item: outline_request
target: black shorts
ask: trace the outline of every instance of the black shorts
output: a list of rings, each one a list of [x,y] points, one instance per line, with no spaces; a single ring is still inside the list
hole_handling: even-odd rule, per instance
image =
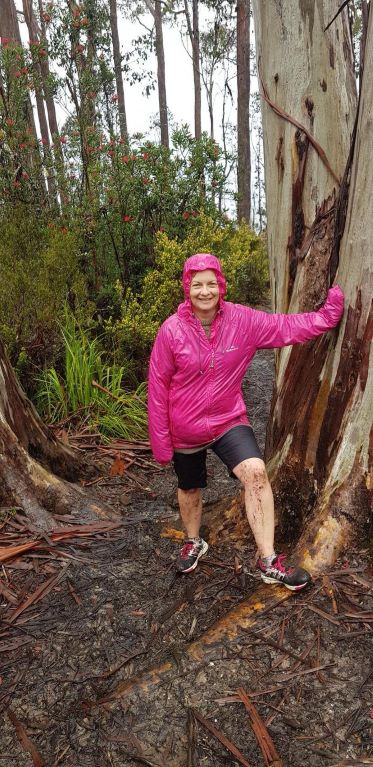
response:
[[[251,458],[263,458],[256,440],[252,427],[248,425],[239,425],[232,428],[214,442],[210,447],[194,453],[174,453],[173,459],[175,472],[178,478],[178,487],[183,490],[207,487],[207,476],[206,465],[207,449],[213,450],[227,467],[231,476],[236,478],[232,471],[242,461]]]

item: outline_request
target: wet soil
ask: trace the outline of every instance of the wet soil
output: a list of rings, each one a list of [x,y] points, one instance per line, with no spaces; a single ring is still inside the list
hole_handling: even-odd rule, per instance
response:
[[[236,543],[227,539],[211,548],[197,570],[187,576],[176,576],[173,565],[180,543],[161,534],[164,527],[177,527],[176,486],[172,470],[156,467],[132,471],[132,479],[113,478],[95,488],[98,495],[116,509],[123,525],[106,533],[66,541],[23,556],[4,566],[1,582],[8,590],[0,601],[0,709],[3,720],[0,735],[0,766],[97,767],[236,767],[241,764],[259,767],[272,763],[286,767],[330,767],[373,764],[372,641],[372,570],[367,551],[352,551],[306,591],[282,601],[282,590],[268,585],[269,606],[250,627],[224,636],[222,641],[203,645],[203,654],[192,656],[187,649],[228,613],[244,604],[257,592],[259,581],[252,564],[255,553],[252,538]],[[257,354],[245,386],[249,412],[259,443],[263,449],[273,378],[273,359],[270,351]],[[204,493],[205,506],[213,507],[219,499],[236,494],[237,485],[212,453],[208,460],[209,486]],[[248,692],[263,723],[264,731],[271,736],[279,761],[269,751],[266,758],[256,739],[246,709],[237,697],[238,687]],[[53,589],[14,620],[12,615],[18,604],[56,572],[61,576]],[[244,755],[240,761],[197,719],[200,715],[222,733]],[[145,675],[150,669],[159,669],[150,677]]]

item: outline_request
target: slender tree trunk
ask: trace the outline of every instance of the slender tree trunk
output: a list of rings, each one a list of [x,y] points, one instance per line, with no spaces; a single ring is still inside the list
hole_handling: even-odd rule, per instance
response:
[[[199,0],[192,0],[192,21],[191,19],[188,0],[184,0],[184,7],[187,23],[188,33],[192,48],[193,73],[194,87],[194,116],[195,138],[200,139],[202,134],[201,121],[201,83],[200,60],[200,44],[199,21]]]
[[[43,147],[44,166],[47,173],[47,181],[49,196],[51,201],[56,204],[57,200],[56,189],[56,185],[51,164],[51,150],[48,127],[42,88],[39,83],[42,82],[42,76],[41,67],[37,57],[32,52],[33,66],[36,75],[35,96],[40,131],[42,136],[47,143]],[[23,0],[23,6],[24,16],[27,26],[30,40],[35,40],[39,39],[38,28],[34,14],[32,0]]]
[[[1,37],[9,39],[11,43],[18,45],[21,44],[16,8],[13,0],[3,0],[0,4],[0,29]]]
[[[370,363],[372,268],[367,242],[373,235],[372,217],[366,192],[373,180],[371,124],[373,27],[370,19],[367,47],[368,59],[363,87],[355,154],[351,177],[350,201],[337,278],[346,293],[346,312],[340,328],[310,344],[284,349],[277,356],[277,378],[267,442],[268,466],[280,511],[281,539],[295,540],[303,533],[298,546],[305,563],[314,573],[333,561],[353,532],[361,531],[369,515],[369,437],[373,411]],[[348,192],[349,172],[340,188],[349,153],[356,109],[356,95],[347,15],[343,11],[326,33],[325,28],[338,9],[337,0],[328,0],[305,7],[303,3],[262,3],[254,1],[258,70],[263,90],[263,115],[268,224],[268,239],[274,304],[277,311],[311,310],[320,304],[337,270],[339,240],[343,231]],[[305,129],[295,126],[284,113],[296,119]]]
[[[40,64],[43,86],[44,97],[47,109],[49,129],[53,144],[53,149],[59,182],[60,191],[63,191],[65,178],[63,153],[62,151],[55,104],[52,92],[49,84],[50,74],[48,48],[46,26],[43,16],[43,7],[42,0],[38,0],[38,4],[41,28],[41,36],[45,42],[47,55],[41,59]],[[34,35],[36,35],[36,39],[40,39],[40,31],[35,27]]]
[[[30,150],[28,160],[31,169],[35,169],[35,175],[41,196],[45,197],[47,192],[44,178],[40,168],[41,164],[41,158],[39,148],[37,142],[37,136],[35,123],[31,100],[28,91],[25,95],[24,110],[25,121],[32,133],[35,139],[36,149]],[[1,0],[0,5],[0,33],[1,37],[9,39],[11,45],[22,47],[22,44],[14,0]],[[11,104],[11,93],[8,93],[8,97]],[[11,82],[8,87],[11,89]]]
[[[199,4],[198,0],[193,0],[193,67],[194,89],[195,103],[194,107],[195,129],[195,138],[197,139],[201,138],[202,131],[201,122],[201,86],[200,63],[200,45],[199,22]]]
[[[128,134],[126,114],[124,90],[123,83],[121,61],[119,36],[118,32],[117,9],[117,4],[116,0],[110,0],[110,20],[112,39],[114,65],[118,102],[119,117],[120,135],[123,140],[128,146]]]
[[[239,220],[243,219],[248,225],[251,221],[251,164],[250,141],[250,118],[249,114],[250,98],[250,0],[238,0],[237,5],[237,132],[238,154],[238,205],[237,214]]]
[[[214,141],[214,112],[213,91],[214,87],[213,74],[213,69],[210,74],[208,83],[207,92],[208,107],[210,123],[210,138]]]
[[[159,110],[160,118],[161,140],[161,144],[167,148],[169,148],[168,112],[167,108],[166,85],[165,62],[163,38],[162,11],[162,4],[160,0],[154,0],[154,14],[156,41],[157,70],[158,84]]]

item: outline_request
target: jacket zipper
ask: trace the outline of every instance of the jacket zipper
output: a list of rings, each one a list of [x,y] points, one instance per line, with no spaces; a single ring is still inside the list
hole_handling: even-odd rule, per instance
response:
[[[214,439],[211,428],[210,416],[211,418],[210,409],[211,401],[212,397],[213,383],[215,371],[215,350],[210,341],[211,349],[211,357],[210,364],[208,370],[208,375],[206,391],[206,400],[207,398],[206,407],[206,416],[207,426],[210,433],[211,438]]]

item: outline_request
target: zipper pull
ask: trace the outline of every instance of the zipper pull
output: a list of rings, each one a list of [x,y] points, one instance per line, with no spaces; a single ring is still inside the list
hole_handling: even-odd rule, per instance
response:
[[[214,359],[215,353],[216,352],[212,351],[212,355],[211,359],[210,368],[214,368]]]

